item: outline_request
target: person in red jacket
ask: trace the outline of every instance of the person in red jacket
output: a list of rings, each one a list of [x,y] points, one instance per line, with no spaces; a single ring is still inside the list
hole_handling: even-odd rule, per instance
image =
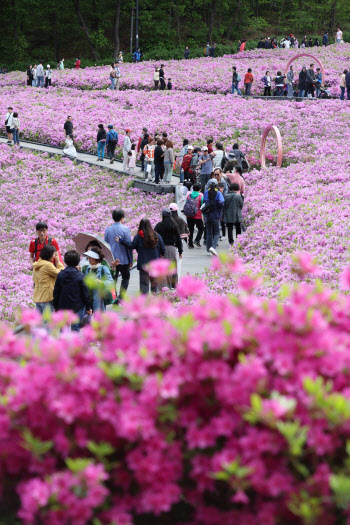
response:
[[[37,237],[32,239],[30,243],[29,250],[30,255],[29,260],[32,268],[34,262],[38,261],[42,250],[48,243],[54,246],[58,254],[60,262],[63,263],[62,257],[56,239],[52,238],[48,236],[48,227],[46,223],[42,222],[38,222],[36,225],[36,231]]]
[[[248,70],[244,78],[245,91],[245,95],[248,96],[251,94],[251,88],[254,81],[254,78],[252,74],[252,69],[250,68],[248,68]]]
[[[80,58],[78,57],[76,58],[75,69],[80,69],[81,63]]]

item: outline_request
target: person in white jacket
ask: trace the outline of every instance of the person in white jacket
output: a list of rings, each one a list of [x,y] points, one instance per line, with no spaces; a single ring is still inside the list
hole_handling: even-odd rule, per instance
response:
[[[130,150],[131,152],[131,142],[130,137],[131,131],[130,129],[126,129],[126,134],[124,139],[123,148],[123,171],[128,171],[128,161],[129,157],[128,154]]]
[[[8,144],[12,144],[12,137],[13,139],[12,131],[11,131],[13,128],[13,109],[12,107],[8,107],[7,112],[5,118],[5,122],[6,130],[8,138]]]
[[[49,64],[48,63],[45,73],[45,88],[48,88],[49,84],[51,86],[52,71]]]
[[[68,135],[66,139],[66,146],[63,150],[64,155],[68,156],[74,159],[77,157],[77,154],[75,146],[74,147],[73,135],[71,134],[72,135]]]

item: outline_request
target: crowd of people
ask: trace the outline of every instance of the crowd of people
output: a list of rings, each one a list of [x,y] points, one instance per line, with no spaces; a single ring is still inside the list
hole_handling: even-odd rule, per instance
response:
[[[311,63],[309,67],[303,66],[300,72],[296,75],[292,64],[286,75],[279,70],[276,76],[272,77],[268,69],[260,80],[264,89],[263,96],[270,97],[270,96],[281,97],[285,96],[302,98],[306,97],[313,98],[330,98],[331,95],[328,89],[324,87],[324,80],[321,68],[315,68],[315,64]],[[345,89],[347,90],[347,99],[350,100],[350,73],[345,69],[340,75],[340,99],[344,101]],[[242,80],[242,78],[238,71],[236,66],[233,66],[231,94],[243,95],[239,85]],[[251,89],[255,80],[251,67],[247,71],[244,75],[244,96],[251,96]]]
[[[201,248],[202,236],[207,254],[216,257],[219,240],[226,239],[226,230],[230,246],[234,243],[234,230],[238,236],[242,231],[242,211],[244,200],[245,182],[242,176],[245,156],[236,143],[226,157],[222,144],[217,142],[214,150],[212,138],[207,140],[208,146],[203,147],[199,155],[185,138],[182,153],[182,190],[179,205],[173,203],[162,210],[160,219],[153,229],[148,217],[141,218],[136,235],[132,238],[123,209],[117,209],[112,212],[113,224],[106,229],[104,239],[110,247],[114,262],[109,265],[103,252],[104,248],[97,239],[92,239],[81,254],[76,250],[68,250],[62,258],[57,240],[49,235],[47,222],[36,223],[36,235],[31,241],[29,247],[29,259],[33,274],[34,291],[33,300],[38,312],[72,310],[77,316],[77,321],[73,323],[72,328],[78,332],[96,311],[104,311],[109,304],[118,304],[128,290],[130,279],[130,270],[133,265],[133,250],[137,251],[137,268],[139,272],[139,286],[141,294],[156,293],[164,287],[175,288],[181,273],[181,264],[185,246],[189,249]],[[175,271],[166,278],[156,279],[148,270],[148,263],[163,256],[174,264]],[[191,168],[191,158],[195,158],[199,168],[198,175]],[[68,136],[73,130],[73,123],[68,121],[72,126],[66,125]],[[118,293],[117,286],[119,275],[121,282]],[[179,216],[180,209],[184,218]],[[145,131],[140,139],[144,139]]]
[[[322,37],[322,44],[317,37],[313,38],[306,35],[298,41],[298,37],[291,33],[287,35],[279,40],[275,37],[261,37],[257,45],[257,49],[272,49],[281,48],[288,49],[293,48],[297,49],[299,48],[303,49],[308,48],[324,46],[325,47],[330,43],[328,30],[327,32],[326,30]],[[334,39],[335,43],[343,43],[343,33],[340,27],[338,27]],[[242,51],[241,47],[242,41],[240,41],[238,51]]]

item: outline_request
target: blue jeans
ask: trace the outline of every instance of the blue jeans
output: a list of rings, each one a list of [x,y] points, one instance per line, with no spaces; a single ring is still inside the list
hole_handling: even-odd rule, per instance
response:
[[[305,90],[299,90],[298,95],[298,97],[303,98],[305,95]]]
[[[115,88],[116,82],[116,78],[111,76],[110,75],[111,85],[110,84],[109,89],[114,90]]]
[[[345,92],[345,87],[340,87],[341,92],[340,96],[340,100],[344,100]]]
[[[239,83],[238,82],[234,82],[233,81],[232,86],[231,94],[234,94],[235,90],[237,90],[237,92],[239,95],[243,95],[242,94],[238,86]]]
[[[245,94],[246,96],[250,96],[251,92],[252,83],[246,83],[244,84],[245,88]]]
[[[320,86],[317,84],[316,85],[316,98],[319,98],[321,94]]]
[[[107,143],[99,141],[97,145],[97,153],[98,157],[104,159],[105,145]]]
[[[158,184],[160,180],[160,178],[162,166],[161,164],[156,164],[154,165],[155,173],[155,183]]]
[[[164,176],[164,182],[169,183],[171,182],[171,178],[173,173],[173,164],[170,162],[164,162],[165,173]]]
[[[86,312],[85,306],[84,308],[83,308],[77,312],[76,313],[80,320],[80,322],[71,325],[71,330],[79,332],[81,327],[80,323]]]
[[[32,87],[36,87],[37,81],[38,80],[34,79],[32,81]]]
[[[44,76],[37,76],[37,87],[43,87],[44,83]]]
[[[218,244],[220,232],[220,221],[219,219],[209,218],[209,217],[205,219],[206,227],[206,245],[207,253],[212,246],[216,250],[216,248]]]
[[[277,92],[276,96],[283,96],[283,86],[276,86]]]
[[[14,144],[19,144],[19,131],[18,129],[14,129],[13,132],[13,138]]]
[[[53,312],[53,305],[52,301],[49,302],[41,302],[35,303],[36,309],[39,313],[43,314],[44,310],[48,307],[49,311]]]

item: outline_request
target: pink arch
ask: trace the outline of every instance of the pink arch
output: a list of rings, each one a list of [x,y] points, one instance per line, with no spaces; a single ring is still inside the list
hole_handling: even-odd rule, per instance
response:
[[[278,149],[277,163],[277,167],[281,167],[282,165],[283,152],[282,145],[282,140],[280,132],[277,126],[273,125],[268,125],[264,131],[261,142],[260,157],[261,168],[265,168],[266,164],[265,159],[265,151],[267,138],[270,132],[273,131],[276,137]]]
[[[320,62],[321,61],[311,54],[307,53],[300,53],[291,58],[288,62],[284,72],[286,75],[289,70],[291,64],[297,59],[301,57],[309,57],[313,59],[319,66],[321,70],[322,74],[322,85],[324,85],[325,77],[325,71],[323,66],[324,65]]]

